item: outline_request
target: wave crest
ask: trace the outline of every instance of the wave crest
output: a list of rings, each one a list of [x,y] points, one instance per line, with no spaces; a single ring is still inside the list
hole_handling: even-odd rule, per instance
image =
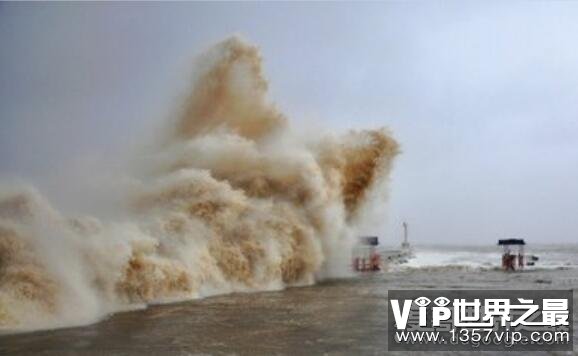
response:
[[[92,217],[64,217],[32,189],[0,192],[0,325],[9,330],[62,326],[91,322],[108,313],[126,308],[135,303],[150,303],[201,297],[217,293],[273,289],[312,283],[321,278],[342,273],[347,269],[355,224],[370,196],[382,193],[375,187],[387,180],[398,146],[387,130],[349,132],[343,136],[299,137],[289,129],[288,120],[266,98],[268,84],[262,73],[262,61],[257,48],[235,36],[218,44],[201,56],[198,74],[181,114],[158,150],[148,162],[148,173],[136,177],[139,183],[132,195],[127,219],[120,221],[102,221]]]

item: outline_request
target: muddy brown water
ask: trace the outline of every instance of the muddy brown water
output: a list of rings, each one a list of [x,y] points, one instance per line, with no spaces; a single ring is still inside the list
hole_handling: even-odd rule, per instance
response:
[[[348,355],[376,355],[387,354],[387,290],[392,289],[449,289],[458,288],[481,289],[485,288],[504,289],[578,289],[578,272],[572,269],[528,271],[514,274],[491,270],[485,271],[455,268],[409,269],[363,276],[359,278],[327,281],[314,286],[288,289],[284,291],[226,295],[167,305],[152,306],[147,309],[116,314],[98,323],[89,326],[0,336],[0,355],[7,355],[195,355],[199,354],[218,355],[320,355],[325,354]]]

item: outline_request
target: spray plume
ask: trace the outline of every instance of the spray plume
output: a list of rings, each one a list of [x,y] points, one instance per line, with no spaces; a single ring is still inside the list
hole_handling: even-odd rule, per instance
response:
[[[92,217],[65,217],[32,188],[6,189],[0,192],[0,330],[16,331],[90,323],[109,313],[145,304],[196,298],[226,292],[267,290],[314,283],[317,279],[346,274],[355,225],[370,195],[382,192],[377,187],[387,180],[398,146],[386,130],[350,132],[340,137],[329,136],[304,139],[291,133],[285,116],[267,101],[267,82],[262,74],[260,53],[257,48],[234,36],[216,45],[199,58],[197,77],[182,111],[153,156],[147,161],[148,173],[138,176],[138,187],[131,195],[128,217],[121,221],[101,221]]]

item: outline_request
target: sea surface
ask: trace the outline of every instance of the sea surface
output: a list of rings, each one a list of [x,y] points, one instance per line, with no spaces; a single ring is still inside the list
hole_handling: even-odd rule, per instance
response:
[[[173,304],[153,306],[147,309],[116,314],[96,324],[82,327],[0,336],[0,355],[38,354],[43,355],[157,355],[164,354],[187,355],[319,355],[324,354],[347,355],[387,355],[387,297],[389,289],[574,289],[574,306],[578,305],[578,245],[526,247],[526,252],[540,257],[536,265],[521,272],[507,273],[499,270],[500,250],[496,247],[425,246],[414,247],[414,257],[405,264],[392,266],[385,272],[364,274],[353,278],[325,281],[313,286],[293,288],[282,291],[245,294],[233,294]],[[574,328],[578,318],[574,307]],[[573,345],[578,345],[578,339],[575,332]],[[509,351],[508,355],[527,354]]]

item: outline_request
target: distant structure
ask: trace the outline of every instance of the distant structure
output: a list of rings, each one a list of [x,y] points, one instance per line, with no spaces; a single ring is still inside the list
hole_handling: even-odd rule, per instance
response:
[[[406,263],[413,255],[408,238],[408,226],[407,222],[403,222],[403,240],[400,249],[385,249],[379,247],[379,240],[378,236],[359,236],[353,250],[352,263],[352,269],[357,272],[379,271],[391,265],[396,265]]]
[[[522,239],[501,239],[497,242],[499,246],[503,246],[502,262],[502,266],[503,270],[508,271],[513,271],[523,269],[525,264],[525,256],[524,249],[525,241]],[[515,248],[518,251],[514,251]]]
[[[402,245],[401,244],[402,249],[408,250],[410,249],[410,245],[408,239],[408,223],[404,221],[402,225],[403,225],[404,235]]]
[[[502,262],[502,269],[505,271],[515,271],[519,270],[524,269],[525,266],[534,266],[536,261],[538,261],[540,257],[533,255],[526,255],[524,250],[525,242],[523,239],[498,239],[498,245],[503,247]]]
[[[353,264],[353,270],[360,272],[375,271],[381,271],[381,256],[378,251],[377,248],[379,244],[379,238],[376,236],[360,236],[354,249]]]

